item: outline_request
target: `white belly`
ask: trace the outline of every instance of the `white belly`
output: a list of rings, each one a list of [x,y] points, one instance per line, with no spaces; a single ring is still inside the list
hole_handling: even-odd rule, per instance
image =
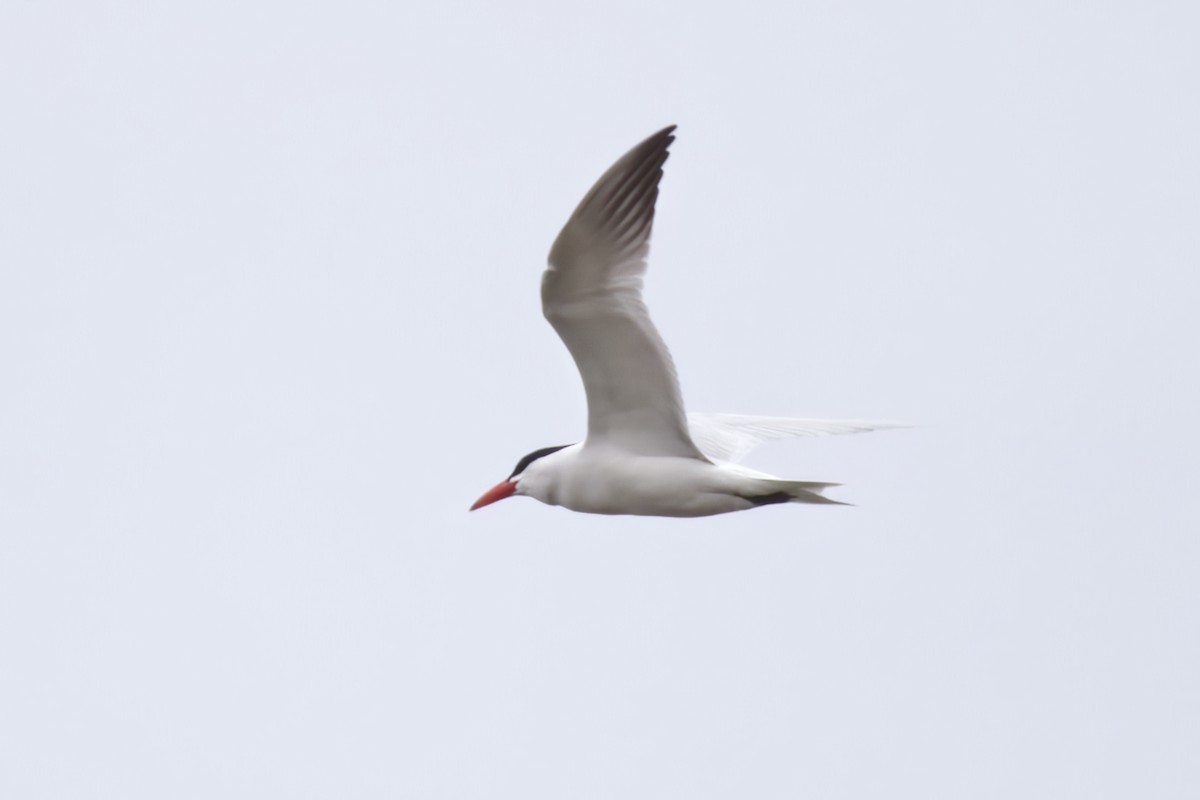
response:
[[[737,477],[712,464],[692,459],[668,457],[632,457],[627,454],[611,457],[582,450],[569,464],[565,464],[547,501],[580,512],[603,514],[618,514],[684,517],[706,516],[747,509],[754,505],[736,493],[739,487]]]

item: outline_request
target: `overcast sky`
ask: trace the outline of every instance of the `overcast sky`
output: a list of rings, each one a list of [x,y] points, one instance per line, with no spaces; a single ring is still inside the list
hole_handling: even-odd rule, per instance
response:
[[[1200,506],[1197,269],[1200,264],[1200,14],[1191,3],[539,3],[5,3],[0,19],[0,796],[15,798],[921,798],[1195,798],[1200,784]],[[835,481],[853,508],[782,506],[699,520],[594,517],[515,498],[469,515],[466,507],[528,451],[583,437],[583,393],[567,352],[540,316],[538,286],[548,246],[584,191],[627,148],[668,123],[680,125],[662,187],[646,295],[695,411],[908,420],[918,428],[765,446],[748,463],[790,478]]]

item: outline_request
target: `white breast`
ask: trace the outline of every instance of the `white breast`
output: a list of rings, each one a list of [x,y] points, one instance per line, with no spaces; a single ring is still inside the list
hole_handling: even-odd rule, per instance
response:
[[[690,458],[634,456],[620,449],[578,444],[534,462],[518,482],[518,492],[552,505],[559,505],[577,512],[685,517],[712,515],[750,508],[753,504],[738,494],[750,490],[746,479],[740,472]]]

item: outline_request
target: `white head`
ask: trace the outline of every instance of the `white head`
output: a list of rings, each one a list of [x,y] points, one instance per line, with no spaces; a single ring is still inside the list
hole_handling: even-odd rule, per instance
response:
[[[487,491],[469,508],[472,511],[513,495],[524,495],[533,497],[543,502],[547,502],[553,486],[554,478],[553,470],[547,468],[553,460],[542,460],[570,446],[562,445],[539,449],[528,454],[520,459],[510,476]]]

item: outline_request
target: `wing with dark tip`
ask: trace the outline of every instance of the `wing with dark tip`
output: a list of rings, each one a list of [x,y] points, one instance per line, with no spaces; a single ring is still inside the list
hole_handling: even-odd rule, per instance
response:
[[[689,435],[676,373],[667,347],[651,321],[641,294],[659,184],[675,128],[671,125],[648,138],[616,162],[587,193],[560,233],[551,250],[542,286],[543,312],[575,359],[586,390],[589,418],[587,443],[611,446],[642,455],[704,458]]]

